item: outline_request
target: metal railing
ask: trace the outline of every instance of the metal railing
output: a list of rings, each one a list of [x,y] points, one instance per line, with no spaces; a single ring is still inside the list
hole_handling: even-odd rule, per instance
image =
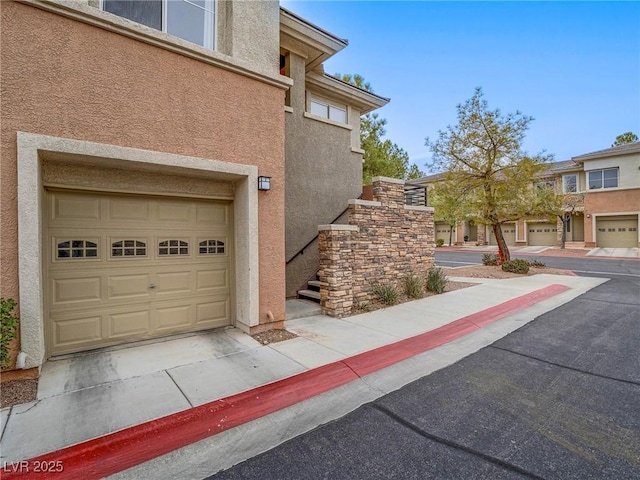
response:
[[[405,205],[420,206],[427,206],[427,190],[425,186],[416,184],[405,183],[404,188],[404,193]]]

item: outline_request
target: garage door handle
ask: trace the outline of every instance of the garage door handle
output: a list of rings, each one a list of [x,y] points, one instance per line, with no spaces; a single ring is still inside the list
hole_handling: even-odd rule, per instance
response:
[[[156,284],[152,283],[150,283],[149,286],[149,288],[154,289],[152,288],[156,288]]]

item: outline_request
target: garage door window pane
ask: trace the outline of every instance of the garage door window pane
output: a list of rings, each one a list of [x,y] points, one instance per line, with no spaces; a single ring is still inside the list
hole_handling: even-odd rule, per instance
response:
[[[159,243],[158,254],[161,256],[184,256],[189,254],[189,246],[187,241],[175,239],[170,240],[166,240]]]
[[[212,240],[207,240],[199,242],[199,254],[203,255],[214,254],[225,254],[225,243],[219,240],[211,239]]]
[[[56,259],[79,258],[83,258],[90,257],[97,258],[98,254],[98,250],[97,243],[95,242],[84,240],[67,240],[57,243]]]
[[[119,240],[112,243],[111,254],[112,257],[127,257],[146,256],[146,242],[141,241],[132,239],[128,239],[124,240]]]

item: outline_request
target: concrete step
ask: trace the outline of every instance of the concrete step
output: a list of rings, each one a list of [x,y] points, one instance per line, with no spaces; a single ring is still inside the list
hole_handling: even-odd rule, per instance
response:
[[[311,290],[304,289],[306,290],[299,290],[297,295],[301,298],[308,298],[318,302],[320,301],[320,292]]]
[[[312,280],[308,282],[308,285],[310,290],[319,291],[321,286],[321,282],[318,280]]]
[[[286,320],[290,320],[312,316],[321,315],[322,313],[320,306],[317,302],[311,300],[299,299],[286,300]]]

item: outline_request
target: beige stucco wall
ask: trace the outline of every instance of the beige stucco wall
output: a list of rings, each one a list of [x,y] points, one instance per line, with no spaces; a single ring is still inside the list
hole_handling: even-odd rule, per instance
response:
[[[284,137],[282,101],[283,89],[215,67],[204,62],[27,5],[11,2],[0,2],[2,21],[0,58],[2,102],[0,193],[2,221],[0,255],[0,292],[2,296],[17,298],[19,293],[17,239],[17,131],[54,136],[256,166],[259,174],[273,177],[271,191],[258,194],[259,268],[259,317],[261,323],[269,322],[269,311],[276,322],[284,319]]]
[[[640,154],[631,154],[628,155],[612,157],[595,160],[589,160],[584,162],[585,177],[588,178],[588,171],[611,168],[619,168],[619,188],[640,188]]]
[[[291,111],[286,114],[285,120],[286,142],[285,152],[286,175],[286,258],[290,259],[301,248],[318,234],[318,225],[330,223],[347,208],[348,200],[358,198],[362,189],[362,155],[352,151],[352,129],[334,125],[305,116],[305,67],[303,58],[291,52],[290,59],[290,74],[294,81],[291,91]],[[287,296],[295,296],[297,290],[318,268],[317,249],[306,249],[304,261],[297,260],[287,265]],[[357,114],[357,123],[359,126],[359,114]]]

